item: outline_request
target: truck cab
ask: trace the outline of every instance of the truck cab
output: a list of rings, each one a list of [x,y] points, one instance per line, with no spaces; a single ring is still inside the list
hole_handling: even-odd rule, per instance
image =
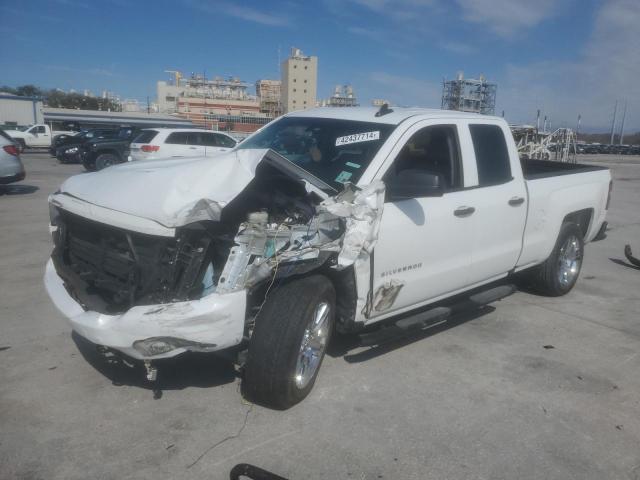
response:
[[[27,147],[32,148],[48,148],[51,146],[53,137],[60,134],[73,134],[76,132],[58,131],[52,131],[49,125],[45,124],[36,124],[25,128],[24,130],[7,130],[6,133],[11,136],[22,149]]]

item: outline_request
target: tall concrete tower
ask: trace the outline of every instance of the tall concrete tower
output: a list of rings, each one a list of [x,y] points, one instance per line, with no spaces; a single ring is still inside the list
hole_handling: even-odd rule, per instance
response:
[[[292,48],[290,57],[285,60],[281,65],[282,85],[282,105],[285,113],[315,107],[316,103],[317,87],[317,78],[318,58],[315,56],[305,56],[300,49]]]

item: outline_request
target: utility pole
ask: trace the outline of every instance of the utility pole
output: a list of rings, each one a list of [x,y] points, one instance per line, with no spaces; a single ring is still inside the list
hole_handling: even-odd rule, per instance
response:
[[[614,108],[613,120],[612,122],[610,140],[610,144],[613,144],[614,140],[614,131],[616,118],[617,112],[618,101],[616,100]]]
[[[150,114],[150,103],[149,96],[146,97],[147,101],[147,113]]]
[[[576,141],[578,138],[579,130],[581,122],[581,114],[578,114],[577,120],[576,133]]]
[[[537,112],[536,125],[536,134],[540,133],[539,132],[540,124],[540,111],[538,108]]]
[[[624,130],[624,126],[627,108],[627,101],[625,100],[624,108],[620,130],[619,140],[619,144],[622,145],[623,143]]]

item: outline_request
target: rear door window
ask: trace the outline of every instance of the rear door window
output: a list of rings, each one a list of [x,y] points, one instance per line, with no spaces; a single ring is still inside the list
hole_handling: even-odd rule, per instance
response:
[[[195,145],[199,146],[204,144],[202,141],[200,132],[187,132],[186,135],[186,144],[189,145]]]
[[[227,136],[222,134],[214,134],[216,138],[218,143],[217,146],[223,147],[226,148],[232,148],[236,146],[236,142],[234,140]]]
[[[469,126],[476,157],[478,174],[479,185],[484,186],[501,184],[511,181],[513,177],[511,172],[509,155],[506,142],[503,131],[498,125],[474,124]]]
[[[134,139],[133,143],[148,143],[152,141],[156,136],[158,132],[154,130],[144,130]]]

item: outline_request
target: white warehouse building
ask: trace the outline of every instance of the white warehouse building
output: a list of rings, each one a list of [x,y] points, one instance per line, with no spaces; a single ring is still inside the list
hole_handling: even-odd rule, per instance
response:
[[[0,92],[0,126],[11,127],[25,126],[38,123],[43,123],[43,105],[41,99],[33,97],[22,97],[11,94]]]

